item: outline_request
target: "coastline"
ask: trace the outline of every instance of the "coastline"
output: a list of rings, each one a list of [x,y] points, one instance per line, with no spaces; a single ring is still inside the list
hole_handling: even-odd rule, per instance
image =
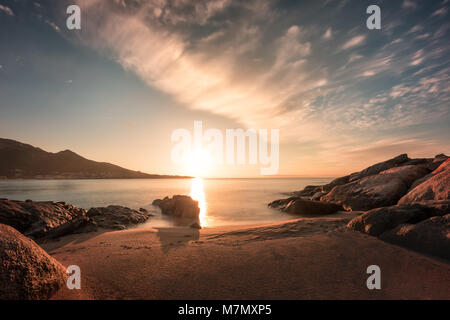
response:
[[[304,218],[269,224],[249,226],[205,228],[199,231],[188,228],[138,228],[119,231],[102,231],[81,235],[69,235],[58,240],[39,244],[51,255],[65,266],[76,264],[81,268],[82,290],[60,289],[51,299],[64,299],[450,299],[450,266],[448,261],[416,252],[384,242],[376,238],[345,228],[345,224],[351,218],[335,217],[321,218]],[[366,269],[371,264],[379,264],[382,274],[382,290],[368,290],[365,283],[367,278]]]

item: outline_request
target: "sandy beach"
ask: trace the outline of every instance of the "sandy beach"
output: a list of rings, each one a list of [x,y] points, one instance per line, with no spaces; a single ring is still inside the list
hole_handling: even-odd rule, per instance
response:
[[[189,228],[139,228],[120,231],[109,231],[67,236],[55,241],[39,243],[45,250],[66,267],[75,264],[81,268],[81,290],[60,289],[52,299],[450,299],[450,266],[449,262],[386,243],[376,238],[350,230],[344,226],[354,214],[344,213],[317,219],[299,219],[256,226],[207,228],[196,230]],[[382,290],[368,290],[366,286],[366,268],[373,263],[381,267]]]

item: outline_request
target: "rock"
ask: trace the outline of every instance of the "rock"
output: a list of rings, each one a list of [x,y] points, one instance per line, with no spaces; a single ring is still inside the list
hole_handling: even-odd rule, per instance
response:
[[[191,224],[190,227],[196,229],[200,229],[202,228],[199,222],[195,222]]]
[[[311,198],[311,200],[315,201],[319,201],[321,197],[327,194],[326,192],[320,191],[318,192],[316,192]]]
[[[361,179],[368,176],[374,175],[391,168],[398,166],[403,163],[404,163],[409,160],[410,160],[407,155],[408,154],[401,154],[401,155],[386,161],[378,163],[367,168],[359,172],[353,173],[351,174],[349,178],[349,182],[350,182]]]
[[[415,205],[398,206],[398,205],[373,209],[368,211],[363,214],[352,219],[347,225],[348,228],[374,236],[378,236],[386,231],[394,228],[401,224],[408,223],[416,223],[426,219],[433,215],[433,209],[417,204]]]
[[[292,192],[292,195],[298,197],[309,197],[315,194],[316,192],[321,191],[322,186],[307,185],[303,190],[299,191]]]
[[[46,299],[50,298],[61,286],[65,285],[66,277],[65,268],[58,262],[50,256],[33,241],[23,235],[13,228],[4,224],[0,224],[0,300],[15,300]]]
[[[290,197],[285,199],[281,199],[275,200],[269,203],[268,206],[273,208],[277,208],[286,206],[287,204],[293,200],[296,200],[300,198],[301,197],[293,196],[295,197]]]
[[[65,223],[59,226],[47,231],[44,236],[38,239],[52,239],[64,236],[70,234],[75,234],[82,233],[93,232],[97,231],[97,225],[95,222],[84,216],[80,216],[80,217],[72,219],[72,220]]]
[[[416,203],[420,203],[428,206],[439,207],[443,213],[449,213],[448,209],[450,202],[450,159],[447,159],[435,170],[430,174],[424,177],[415,183],[413,185],[412,189],[397,202],[402,205]]]
[[[427,175],[430,171],[426,167],[418,165],[406,165],[403,166],[392,168],[379,173],[379,175],[390,175],[397,176],[404,182],[407,187],[410,187],[416,180],[421,178]]]
[[[403,246],[420,252],[437,256],[446,259],[450,259],[450,214],[443,216],[435,216],[413,225],[409,224],[401,225],[380,235],[380,239],[385,241]]]
[[[97,231],[97,228],[116,229],[124,229],[130,225],[134,225],[145,222],[152,215],[147,212],[134,210],[126,207],[118,206],[109,206],[105,208],[92,208],[87,212],[83,209],[61,202],[56,203],[52,202],[25,202],[19,201],[5,200],[0,202],[0,222],[12,226],[25,235],[37,239],[44,239],[55,238],[74,233],[80,233]]]
[[[123,230],[130,225],[136,225],[145,222],[150,216],[149,214],[144,212],[117,205],[111,205],[107,207],[99,207],[88,209],[87,216],[91,221],[95,222],[95,225],[100,228]]]
[[[428,170],[420,166],[409,165],[401,167],[393,168],[383,171],[378,174],[365,177],[361,179],[342,185],[334,187],[329,193],[319,199],[322,201],[335,203],[343,205],[345,209],[356,211],[360,210],[364,211],[380,207],[390,206],[396,204],[399,199],[406,193],[410,185],[413,181],[422,177],[428,173]]]
[[[348,175],[346,176],[340,177],[333,180],[329,183],[325,185],[322,186],[321,191],[326,193],[330,191],[336,186],[347,184],[349,181],[350,175]]]
[[[198,219],[200,211],[200,209],[198,205],[198,201],[193,200],[191,197],[184,195],[175,195],[171,198],[166,197],[163,199],[158,199],[154,200],[152,204],[159,207],[161,210],[162,214],[168,215],[173,217]]]
[[[0,223],[6,224],[11,226],[27,236],[34,238],[44,237],[52,230],[75,219],[83,219],[86,214],[85,210],[74,206],[57,204],[52,202],[43,202],[4,200],[0,200]]]
[[[449,157],[444,154],[439,154],[435,156],[432,162],[428,165],[428,170],[429,168],[432,172],[433,171],[439,167],[442,163],[446,161]]]
[[[281,211],[294,214],[315,216],[326,215],[332,214],[343,210],[342,206],[332,203],[321,202],[317,201],[307,200],[297,197],[298,198],[292,197],[291,198],[278,200],[274,205],[273,201],[269,206],[280,209]]]

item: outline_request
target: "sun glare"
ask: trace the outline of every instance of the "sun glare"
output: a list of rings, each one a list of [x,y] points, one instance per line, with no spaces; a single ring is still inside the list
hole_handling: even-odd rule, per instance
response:
[[[209,172],[211,168],[212,164],[212,159],[210,155],[207,151],[199,149],[191,153],[186,162],[186,169],[189,175],[196,177],[205,177]]]
[[[202,227],[206,226],[207,222],[207,204],[204,189],[204,183],[203,179],[199,178],[193,178],[191,181],[191,187],[190,194],[191,198],[199,202],[200,214],[199,213],[200,224]]]

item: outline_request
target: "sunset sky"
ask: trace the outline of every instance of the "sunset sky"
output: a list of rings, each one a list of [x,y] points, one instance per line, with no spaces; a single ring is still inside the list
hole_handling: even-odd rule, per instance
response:
[[[319,1],[215,0],[211,1],[165,0],[106,0],[49,1],[0,0],[0,136],[31,144],[52,152],[69,149],[89,159],[109,162],[131,169],[163,174],[191,174],[171,161],[171,133],[178,128],[193,130],[194,120],[201,120],[205,128],[280,129],[280,175],[317,176],[331,177],[346,174],[402,153],[407,153],[412,157],[430,157],[442,152],[450,153],[450,0],[348,1],[327,0]],[[259,176],[259,165],[224,165],[211,168],[207,176],[228,177]],[[81,30],[67,30],[66,25],[66,7],[74,2],[81,7]],[[369,30],[366,26],[366,7],[376,3],[381,9],[381,30]]]

